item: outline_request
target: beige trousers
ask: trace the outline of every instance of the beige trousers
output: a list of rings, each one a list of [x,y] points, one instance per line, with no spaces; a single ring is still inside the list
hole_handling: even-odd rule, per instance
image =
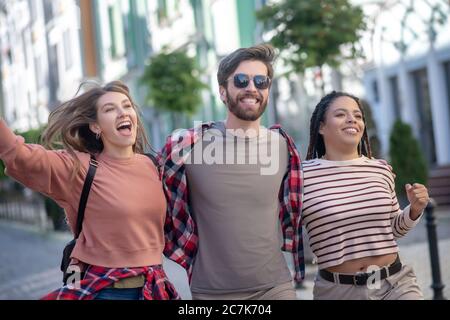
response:
[[[313,292],[313,296],[315,300],[423,300],[423,294],[417,283],[416,277],[411,267],[403,265],[401,270],[397,273],[375,283],[368,285],[359,286],[344,284],[337,284],[326,280],[317,275],[315,281]]]
[[[296,293],[292,283],[288,282],[269,289],[257,291],[247,292],[243,292],[220,294],[214,294],[192,293],[192,299],[195,300],[296,300]]]

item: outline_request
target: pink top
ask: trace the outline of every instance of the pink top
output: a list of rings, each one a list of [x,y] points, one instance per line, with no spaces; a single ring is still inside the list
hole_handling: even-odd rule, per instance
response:
[[[164,235],[163,231],[166,209],[166,201],[156,168],[146,155],[137,154],[128,159],[116,159],[101,155],[96,156],[99,164],[91,189],[87,203],[82,231],[73,252],[72,257],[89,264],[111,268],[128,267],[140,267],[161,264],[164,245]],[[55,200],[65,210],[72,232],[76,222],[77,212],[82,188],[89,164],[90,154],[77,152],[77,156],[81,161],[82,170],[70,181],[74,160],[67,151],[49,151],[38,145],[24,143],[23,137],[15,135],[7,126],[4,121],[0,119],[0,158],[5,162],[7,174],[28,187],[44,194]]]
[[[399,250],[395,239],[404,235],[418,223],[419,219],[411,220],[408,205],[403,212],[397,201],[393,176],[387,167],[376,160],[361,157],[356,159],[345,161],[329,161],[322,159],[315,159],[303,162],[304,182],[304,199],[302,212],[303,224],[306,228],[311,248],[317,259],[320,269],[338,265],[346,261],[359,258],[394,253]]]

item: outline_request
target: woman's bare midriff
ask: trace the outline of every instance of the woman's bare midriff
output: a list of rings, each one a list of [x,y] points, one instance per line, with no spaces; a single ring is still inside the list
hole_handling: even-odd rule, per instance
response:
[[[347,261],[339,265],[327,268],[326,269],[327,271],[341,273],[349,273],[351,274],[359,272],[366,272],[368,267],[375,265],[380,267],[387,266],[393,263],[397,257],[397,253],[393,253],[391,254],[382,255],[376,256],[366,257]]]

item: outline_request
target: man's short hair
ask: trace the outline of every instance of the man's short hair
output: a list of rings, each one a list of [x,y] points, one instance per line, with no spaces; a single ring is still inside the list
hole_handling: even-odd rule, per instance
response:
[[[255,46],[247,48],[242,48],[238,49],[225,57],[221,61],[218,69],[217,78],[219,86],[223,86],[226,87],[226,82],[229,77],[238,67],[241,62],[251,60],[260,61],[266,65],[268,72],[267,76],[272,79],[273,77],[273,68],[272,64],[274,60],[275,56],[275,50],[271,45],[267,44],[260,44]]]

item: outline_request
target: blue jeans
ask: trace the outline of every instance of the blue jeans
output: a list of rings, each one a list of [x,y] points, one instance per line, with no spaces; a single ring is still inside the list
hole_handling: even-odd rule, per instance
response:
[[[106,288],[101,290],[96,296],[94,300],[142,300],[143,296],[142,295],[142,287],[140,288],[126,288],[122,289],[118,288]]]

